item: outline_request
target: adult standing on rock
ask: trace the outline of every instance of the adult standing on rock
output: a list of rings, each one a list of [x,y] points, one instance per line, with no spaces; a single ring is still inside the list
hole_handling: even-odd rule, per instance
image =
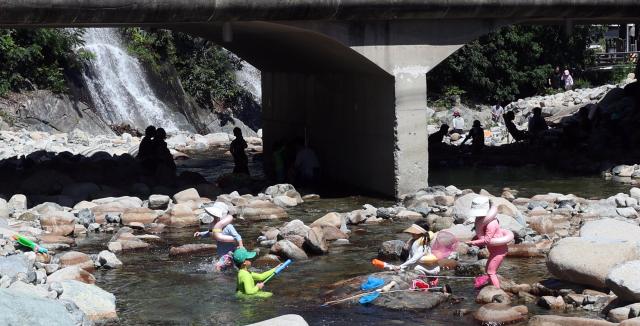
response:
[[[507,243],[513,240],[513,233],[507,230],[501,229],[497,217],[498,209],[497,205],[492,207],[488,197],[482,196],[478,196],[472,200],[471,206],[470,215],[474,220],[477,240],[469,241],[465,242],[469,245],[473,245],[477,246],[486,245],[490,254],[486,266],[486,270],[491,282],[495,287],[500,288],[500,283],[497,275],[497,271],[508,252]]]
[[[240,128],[236,127],[233,131],[235,138],[231,143],[230,147],[230,151],[233,157],[234,161],[234,166],[233,173],[249,174],[248,163],[248,158],[245,152],[245,150],[248,146],[246,141],[244,139]]]
[[[153,144],[156,133],[156,127],[151,125],[145,129],[145,135],[141,141],[138,152],[136,158],[140,161],[143,168],[143,174],[148,175],[153,175],[155,172],[155,157],[154,144]]]
[[[228,206],[224,203],[220,202],[216,202],[213,206],[204,208],[205,212],[214,217],[214,223],[213,227],[207,231],[194,233],[194,237],[205,237],[212,236],[216,240],[217,248],[216,250],[218,259],[215,265],[216,271],[221,271],[233,266],[233,252],[238,248],[244,248],[242,238],[231,223],[233,221],[233,217],[229,213]]]
[[[570,70],[564,70],[564,73],[562,77],[562,80],[564,84],[564,87],[565,91],[568,91],[572,89],[574,84],[574,81],[569,71]]]
[[[548,126],[542,114],[542,109],[539,107],[537,107],[532,110],[533,116],[529,119],[528,123],[528,127],[529,135],[533,141],[538,137],[541,132],[548,130]]]

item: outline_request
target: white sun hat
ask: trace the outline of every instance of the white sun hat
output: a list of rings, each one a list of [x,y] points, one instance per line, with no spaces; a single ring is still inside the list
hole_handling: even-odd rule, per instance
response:
[[[225,203],[221,202],[215,202],[214,205],[207,207],[204,208],[205,212],[215,217],[222,218],[228,215],[229,208],[228,207]]]
[[[478,196],[472,200],[470,212],[469,213],[470,217],[474,218],[477,217],[482,216],[486,216],[488,213],[490,209],[490,205],[489,198],[484,196]]]

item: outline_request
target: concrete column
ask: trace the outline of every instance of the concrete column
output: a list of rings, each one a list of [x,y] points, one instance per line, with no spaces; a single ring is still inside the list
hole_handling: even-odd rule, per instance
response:
[[[396,196],[413,192],[427,186],[428,175],[427,118],[427,103],[426,74],[422,72],[400,71],[395,76],[395,147],[394,154],[395,164]]]

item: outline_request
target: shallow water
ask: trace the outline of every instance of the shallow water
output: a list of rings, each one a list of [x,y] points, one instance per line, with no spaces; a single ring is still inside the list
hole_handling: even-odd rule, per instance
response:
[[[323,294],[330,284],[352,277],[377,272],[369,262],[376,256],[381,241],[407,238],[401,232],[411,222],[397,222],[385,224],[352,227],[351,244],[344,246],[331,246],[329,254],[294,263],[282,274],[270,282],[266,289],[275,293],[272,298],[264,301],[245,302],[235,298],[235,273],[212,273],[212,257],[208,254],[186,257],[169,257],[169,247],[185,244],[212,241],[191,238],[196,228],[174,230],[162,235],[162,239],[150,250],[126,253],[119,255],[125,266],[121,269],[97,271],[97,285],[116,295],[120,325],[242,325],[286,314],[300,314],[312,325],[465,325],[474,324],[471,316],[457,317],[452,313],[457,309],[476,309],[477,305],[473,302],[477,293],[473,288],[472,281],[450,281],[455,295],[466,298],[459,304],[446,303],[429,312],[396,312],[373,307],[354,306],[344,307],[320,307],[324,300]],[[602,197],[621,191],[628,191],[628,186],[608,183],[598,177],[559,177],[543,173],[497,170],[478,176],[477,172],[451,170],[445,174],[431,173],[432,183],[455,184],[461,188],[484,189],[496,193],[505,186],[520,190],[520,195],[529,196],[536,193],[561,192],[590,197]],[[330,211],[344,212],[359,208],[367,202],[377,207],[393,205],[393,202],[363,197],[341,198],[328,198],[308,202],[289,210],[290,218],[310,222]],[[533,283],[549,277],[542,258],[518,259],[508,258],[499,273],[520,283]],[[248,248],[258,247],[255,241],[262,226],[279,225],[285,221],[271,221],[256,223],[237,223],[236,227],[243,237]],[[214,160],[190,161],[189,167],[208,171],[207,178],[211,179],[231,168],[230,164]],[[110,235],[92,235],[84,241],[79,241],[79,251],[96,253],[105,248]],[[529,304],[530,314],[549,313]]]

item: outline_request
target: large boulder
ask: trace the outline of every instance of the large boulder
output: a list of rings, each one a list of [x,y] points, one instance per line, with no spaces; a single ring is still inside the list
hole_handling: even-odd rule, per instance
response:
[[[498,303],[488,303],[479,308],[474,314],[474,318],[478,321],[484,324],[506,324],[515,323],[524,320],[528,314],[528,310],[526,306],[518,306],[512,307],[506,304]]]
[[[313,226],[315,227],[310,228],[305,237],[304,248],[313,253],[320,254],[324,254],[328,252],[327,242],[325,238],[324,233],[322,228],[318,226]]]
[[[31,269],[34,262],[28,259],[26,255],[21,254],[19,255],[14,255],[2,257],[0,255],[0,275],[8,276],[12,278],[17,276],[17,274],[22,273],[26,275]]]
[[[72,234],[75,228],[76,219],[73,213],[61,211],[51,212],[45,214],[40,218],[40,222],[43,229],[49,233],[55,235],[59,235],[66,236]]]
[[[170,196],[164,195],[151,195],[148,200],[148,208],[155,210],[158,209],[158,210],[162,210],[167,209],[168,206],[171,200]]]
[[[88,272],[92,273],[95,269],[94,263],[90,257],[86,254],[81,252],[75,251],[70,251],[60,255],[59,260],[60,268],[63,268],[71,266],[77,266],[83,269]]]
[[[296,219],[289,222],[283,226],[280,230],[280,237],[286,238],[291,235],[296,235],[304,237],[306,236],[310,229],[309,227],[304,224],[301,220]]]
[[[112,269],[121,267],[123,264],[117,257],[115,254],[107,250],[102,250],[98,255],[96,259],[96,262],[100,267]]]
[[[469,224],[465,225],[461,224],[456,224],[450,228],[443,230],[452,233],[458,240],[463,242],[466,241],[472,240],[476,233],[472,230],[474,226],[473,224]]]
[[[498,214],[497,217],[501,228],[506,229],[512,231],[517,239],[523,239],[526,235],[526,226],[520,223],[513,217],[508,215],[502,214]]]
[[[331,225],[337,228],[339,228],[342,226],[343,220],[342,216],[338,213],[335,212],[331,212],[319,218],[313,222],[310,226]]]
[[[162,216],[157,219],[157,222],[164,224],[170,227],[179,227],[196,226],[200,224],[200,220],[189,204],[180,203],[175,205],[170,209]]]
[[[158,214],[154,211],[152,209],[140,207],[141,208],[132,208],[126,209],[122,215],[121,220],[122,224],[128,226],[132,223],[136,223],[148,224],[153,223],[156,218]]]
[[[569,317],[550,315],[537,315],[532,317],[529,321],[527,325],[530,326],[614,326],[619,324],[609,322],[604,320],[593,319],[577,317]]]
[[[402,254],[402,250],[405,244],[405,242],[401,240],[389,240],[384,242],[383,242],[378,252],[378,257],[382,259],[400,259]]]
[[[89,284],[95,284],[96,280],[94,276],[90,273],[84,270],[77,266],[70,266],[65,268],[58,270],[47,277],[48,283],[59,282],[69,280],[73,280],[78,281]]]
[[[285,218],[287,217],[287,213],[283,208],[276,205],[269,201],[263,200],[252,200],[249,204],[240,208],[240,212],[241,216],[250,221],[255,221],[276,219]]]
[[[62,302],[55,300],[41,298],[11,289],[0,289],[0,325],[37,325],[60,326],[74,326],[79,323],[69,312]]]
[[[551,249],[548,255],[546,264],[550,272],[559,279],[581,284],[588,285],[598,288],[606,288],[605,280],[609,271],[617,265],[627,261],[640,259],[640,243],[627,241],[598,240],[583,238],[572,237],[562,239],[555,244]]]
[[[200,196],[198,192],[195,188],[191,188],[184,190],[177,193],[173,196],[174,201],[178,204],[183,203],[194,202],[200,200]]]
[[[304,251],[290,241],[286,240],[280,240],[273,245],[270,250],[270,252],[279,256],[296,260],[305,260],[309,258]]]
[[[280,184],[271,186],[266,189],[265,192],[266,195],[270,195],[274,199],[281,196],[285,196],[294,199],[296,204],[299,204],[303,202],[302,198],[293,185],[289,184]]]
[[[114,295],[92,284],[88,284],[73,280],[61,281],[63,291],[59,299],[74,302],[93,322],[106,322],[117,318],[116,305],[116,299]]]
[[[640,241],[640,226],[627,222],[609,218],[591,221],[585,223],[580,230],[580,236],[584,238],[606,240],[617,240]]]
[[[462,223],[470,219],[469,210],[470,212],[471,203],[475,198],[481,196],[474,193],[470,193],[460,197],[455,200],[452,213],[456,223]]]
[[[609,288],[622,300],[630,302],[640,302],[640,260],[625,262],[613,268],[606,277],[605,285]]]

